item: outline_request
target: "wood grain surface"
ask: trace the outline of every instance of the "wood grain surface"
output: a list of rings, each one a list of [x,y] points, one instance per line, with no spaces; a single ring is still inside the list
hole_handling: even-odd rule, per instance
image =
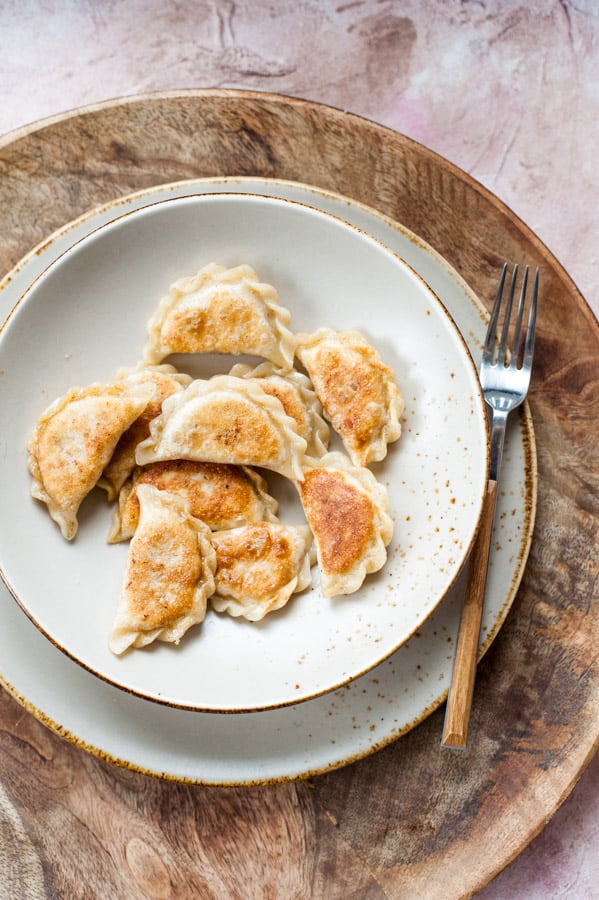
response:
[[[569,792],[597,747],[599,734],[597,573],[599,334],[598,324],[566,273],[536,237],[508,209],[458,169],[406,138],[355,116],[306,102],[247,92],[193,91],[141,97],[91,108],[11,134],[0,146],[0,275],[55,228],[99,204],[143,187],[186,178],[222,175],[259,175],[302,181],[351,196],[398,219],[444,255],[482,298],[490,297],[503,259],[539,265],[542,279],[536,358],[530,401],[537,438],[539,485],[537,520],[529,564],[509,618],[479,667],[468,749],[459,752],[440,748],[443,708],[391,746],[359,762],[309,781],[243,790],[176,785],[128,771],[94,757],[51,732],[4,691],[0,692],[0,869],[0,896],[28,897],[374,898],[448,898],[470,896],[511,860],[543,826]]]

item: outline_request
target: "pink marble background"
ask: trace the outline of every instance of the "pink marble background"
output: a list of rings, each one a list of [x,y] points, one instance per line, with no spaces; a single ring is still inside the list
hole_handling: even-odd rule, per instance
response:
[[[594,311],[599,314],[599,275],[597,221],[599,182],[596,160],[599,146],[599,0],[424,0],[239,0],[179,2],[172,0],[0,0],[0,134],[82,105],[146,91],[192,87],[223,87],[267,90],[328,103],[373,119],[420,141],[464,169],[506,202],[541,238],[569,272]],[[589,900],[599,897],[599,758],[595,758],[566,802],[532,844],[480,894],[484,900]]]

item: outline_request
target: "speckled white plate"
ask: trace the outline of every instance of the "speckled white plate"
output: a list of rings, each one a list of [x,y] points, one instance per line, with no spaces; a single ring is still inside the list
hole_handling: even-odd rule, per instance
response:
[[[96,675],[136,695],[194,710],[251,711],[295,703],[339,687],[373,668],[413,635],[450,589],[464,562],[475,535],[487,479],[487,421],[477,374],[465,343],[446,310],[423,280],[397,255],[369,235],[331,215],[294,201],[248,194],[226,193],[166,199],[124,214],[73,245],[31,285],[15,307],[0,334],[1,391],[0,433],[11,436],[0,473],[2,503],[18,514],[0,518],[0,568],[4,580],[30,618],[54,644]],[[407,404],[402,438],[374,470],[388,488],[395,529],[386,566],[349,597],[323,598],[316,567],[312,587],[293,597],[283,609],[254,624],[210,611],[202,624],[189,631],[178,647],[161,643],[117,657],[106,646],[126,567],[127,544],[106,545],[111,509],[99,489],[81,506],[76,540],[67,543],[41,503],[31,499],[23,449],[40,413],[71,387],[111,380],[121,365],[133,365],[141,358],[148,319],[173,281],[213,261],[231,266],[246,262],[279,291],[281,303],[291,311],[291,330],[310,332],[321,326],[362,331],[393,369]],[[284,523],[304,520],[296,490],[289,481],[268,478]],[[201,378],[231,368],[229,356],[177,356],[177,367]],[[23,348],[36,346],[35,366]]]
[[[247,784],[301,777],[342,765],[374,751],[409,730],[443,702],[448,686],[463,589],[463,573],[438,608],[413,638],[377,668],[342,689],[298,705],[246,715],[199,713],[161,706],[117,690],[76,665],[41,635],[0,584],[0,681],[28,709],[51,728],[87,750],[122,765],[162,777],[211,784]],[[102,208],[71,223],[25,257],[0,285],[0,303],[5,315],[24,290],[48,263],[97,224],[163,196],[221,191],[252,191],[295,199],[332,212],[370,232],[406,259],[443,299],[476,357],[486,328],[483,307],[455,271],[427,245],[404,228],[377,213],[350,200],[303,185],[253,178],[186,182],[148,190]],[[487,649],[504,621],[522,576],[532,536],[536,495],[536,466],[533,429],[527,407],[510,424],[503,465],[503,491],[499,501],[495,548],[491,558],[487,598],[481,637],[481,653]]]

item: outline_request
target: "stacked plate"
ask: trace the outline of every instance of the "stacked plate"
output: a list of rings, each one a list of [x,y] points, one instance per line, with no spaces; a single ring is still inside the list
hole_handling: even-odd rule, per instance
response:
[[[443,701],[448,687],[468,553],[476,533],[487,477],[487,425],[475,365],[485,328],[485,310],[457,274],[431,248],[401,226],[352,201],[300,184],[252,178],[178,182],[122,198],[66,226],[24,259],[0,286],[2,313],[8,317],[0,337],[2,465],[0,480],[5,512],[0,525],[0,566],[5,583],[0,596],[0,674],[6,687],[45,722],[77,744],[121,764],[163,777],[213,784],[248,784],[300,777],[327,770],[367,754],[409,730]],[[30,498],[25,446],[37,419],[50,402],[72,387],[110,380],[118,368],[138,363],[145,342],[147,322],[171,283],[213,261],[231,267],[245,262],[278,291],[281,304],[291,312],[290,330],[308,332],[324,327],[360,330],[394,371],[406,403],[402,437],[372,469],[388,490],[395,527],[385,567],[351,596],[323,598],[315,568],[312,586],[257,624],[213,612],[176,647],[163,644],[114,656],[107,641],[122,583],[127,547],[106,545],[112,511],[99,491],[86,500],[76,540],[66,543],[42,505]],[[533,526],[535,467],[532,425],[525,411],[509,435],[481,648],[487,648],[505,618],[522,574]],[[282,479],[272,479],[282,521],[297,522],[301,515],[296,492]],[[234,359],[213,356],[185,361],[196,378],[228,371]]]

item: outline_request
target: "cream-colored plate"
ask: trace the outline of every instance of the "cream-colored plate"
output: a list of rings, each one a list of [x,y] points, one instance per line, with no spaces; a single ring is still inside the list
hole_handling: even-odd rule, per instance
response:
[[[476,533],[487,477],[487,423],[478,378],[466,345],[447,312],[424,281],[395,254],[370,236],[335,217],[293,201],[255,195],[223,193],[167,199],[124,214],[72,246],[35,281],[19,301],[0,334],[0,365],[3,391],[11,401],[0,406],[0,434],[11,435],[0,472],[0,495],[13,514],[0,518],[0,567],[4,580],[30,618],[53,643],[98,676],[137,695],[193,710],[242,711],[265,709],[301,701],[337,688],[374,667],[398,648],[420,627],[455,582]],[[213,261],[229,266],[246,262],[278,290],[281,304],[291,310],[291,330],[310,332],[321,326],[362,331],[393,369],[407,404],[402,438],[374,470],[388,488],[395,529],[385,568],[349,597],[323,598],[316,567],[312,586],[257,624],[212,612],[176,646],[162,643],[115,657],[107,642],[126,568],[127,544],[106,545],[112,510],[99,488],[80,509],[80,528],[74,541],[66,543],[42,504],[29,498],[30,478],[23,460],[27,439],[44,408],[71,387],[112,380],[119,366],[136,364],[142,356],[148,320],[173,281]],[[297,490],[289,481],[268,477],[283,522],[303,521]],[[200,378],[230,369],[231,357],[193,355],[177,357],[178,368]],[[35,346],[35,364],[22,348]]]
[[[442,604],[411,640],[375,670],[338,691],[296,706],[246,715],[223,716],[161,707],[114,689],[78,667],[43,638],[2,589],[0,643],[2,682],[37,716],[76,743],[117,762],[161,776],[214,784],[242,784],[297,777],[336,766],[368,753],[408,730],[442,702],[446,694],[463,585],[461,577]],[[329,210],[366,229],[402,255],[439,292],[476,356],[485,327],[482,309],[471,292],[441,258],[412,234],[376,213],[343,198],[300,185],[256,179],[184,183],[146,191],[83,218],[57,233],[42,249],[29,255],[3,282],[0,297],[7,311],[30,281],[57,255],[98,221],[164,196],[212,191],[253,191],[285,196]],[[502,623],[520,581],[531,539],[536,491],[536,474],[532,426],[526,410],[520,420],[516,418],[508,436],[504,466],[505,490],[500,500],[496,548],[491,564],[488,601],[483,622],[482,649],[486,649]]]

